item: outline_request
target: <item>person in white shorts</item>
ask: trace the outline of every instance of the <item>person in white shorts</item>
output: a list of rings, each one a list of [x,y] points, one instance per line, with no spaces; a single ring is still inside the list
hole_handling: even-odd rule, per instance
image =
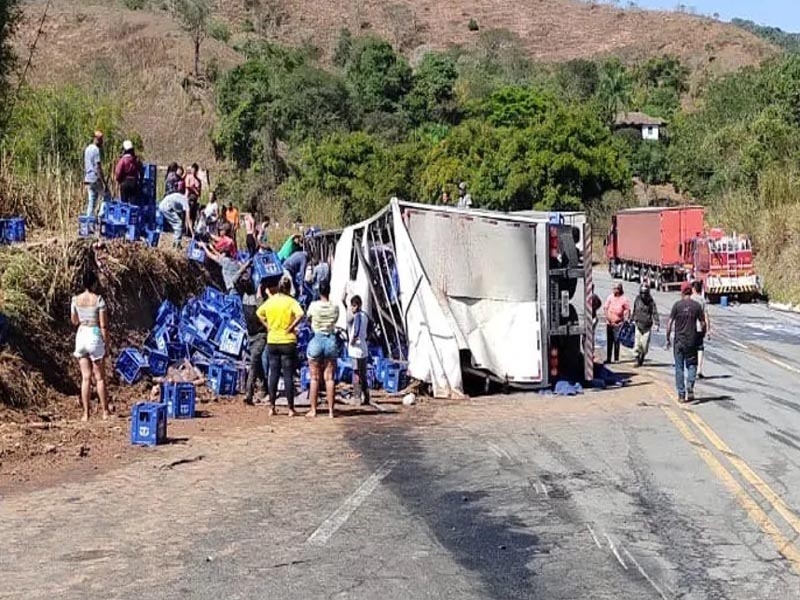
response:
[[[104,420],[110,416],[105,377],[105,358],[108,339],[108,319],[106,305],[102,297],[96,293],[97,278],[93,271],[85,271],[82,280],[82,292],[72,298],[70,311],[72,324],[78,327],[74,355],[78,359],[82,375],[81,390],[81,399],[83,410],[82,421],[89,421],[92,376],[94,376],[98,395],[102,408]]]

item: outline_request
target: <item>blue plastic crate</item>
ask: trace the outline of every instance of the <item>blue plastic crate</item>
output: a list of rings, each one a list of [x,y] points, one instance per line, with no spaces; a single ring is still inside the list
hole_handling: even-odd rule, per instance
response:
[[[234,320],[228,320],[221,325],[215,338],[215,341],[219,351],[230,356],[239,357],[242,352],[244,343],[247,337],[246,329]]]
[[[24,218],[20,217],[13,217],[11,218],[5,219],[5,222],[2,235],[7,243],[16,243],[25,242],[26,238],[26,222]]]
[[[221,320],[218,314],[204,309],[198,315],[193,318],[191,324],[197,332],[197,337],[205,341],[213,339]]]
[[[134,348],[126,348],[120,355],[116,363],[115,369],[126,383],[131,384],[135,383],[141,377],[142,373],[148,366],[148,362],[140,352]]]
[[[253,265],[254,273],[259,280],[269,277],[278,277],[283,275],[283,267],[278,255],[271,251],[261,251],[256,254]]]
[[[157,180],[157,171],[158,169],[156,163],[145,163],[142,167],[142,179],[144,182],[148,182],[152,184],[155,184]]]
[[[159,351],[163,353],[167,353],[167,346],[172,340],[171,332],[172,328],[170,324],[166,323],[156,327],[145,340],[144,345],[149,349]]]
[[[168,355],[158,351],[153,350],[149,351],[147,356],[149,372],[154,376],[158,377],[162,377],[167,374],[170,360]]]
[[[154,446],[166,442],[167,426],[167,409],[166,405],[158,403],[138,403],[132,407],[131,418],[131,443],[135,445],[141,445]]]
[[[237,368],[227,363],[211,363],[208,368],[208,374],[207,379],[208,387],[218,396],[231,396],[236,395],[238,385],[239,373]]]
[[[115,214],[110,218],[110,222],[119,225],[131,226],[139,224],[140,214],[140,208],[131,204],[121,203],[116,206]]]
[[[196,398],[196,391],[195,387],[192,383],[178,382],[165,382],[161,384],[161,402],[167,406],[167,417],[175,419],[189,419],[194,418],[195,414]]]
[[[124,238],[127,234],[127,226],[107,222],[103,222],[101,225],[100,232],[103,237],[107,239],[115,239]]]
[[[178,330],[178,340],[183,343],[192,346],[197,338],[197,330],[189,323],[181,320]]]
[[[96,217],[83,215],[78,217],[78,233],[79,237],[88,237],[94,235],[96,231],[97,225],[97,221]]]
[[[126,228],[126,234],[125,236],[126,240],[133,242],[138,239],[138,227],[135,225],[128,225]]]
[[[310,373],[310,369],[307,365],[300,368],[300,387],[301,391],[305,391],[309,389],[311,380]]]
[[[199,352],[195,351],[192,355],[190,359],[192,365],[202,373],[207,374],[211,359],[207,356]]]
[[[197,337],[191,345],[191,348],[194,353],[198,352],[203,355],[209,358],[209,359],[215,355],[216,350],[212,343],[198,338]]]
[[[175,325],[178,321],[179,312],[176,306],[170,300],[164,300],[159,307],[157,312],[155,321],[157,325]]]
[[[183,361],[191,356],[190,346],[188,344],[181,342],[171,342],[167,344],[167,353],[170,361],[173,362]]]
[[[384,390],[389,393],[399,393],[406,385],[406,368],[395,364],[388,367],[383,384]]]
[[[249,251],[238,251],[237,254],[237,261],[242,262],[246,262],[250,259],[250,255]]]
[[[348,383],[352,382],[353,374],[352,361],[349,359],[340,359],[337,360],[337,364],[335,376],[336,381]]]
[[[202,301],[219,310],[225,305],[226,295],[221,291],[212,287],[206,287],[201,298]]]
[[[205,263],[206,255],[204,249],[199,246],[195,240],[191,240],[187,248],[187,255],[189,259],[201,263]]]

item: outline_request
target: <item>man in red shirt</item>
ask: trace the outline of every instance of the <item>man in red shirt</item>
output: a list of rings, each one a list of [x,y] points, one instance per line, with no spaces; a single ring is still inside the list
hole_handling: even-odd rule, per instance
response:
[[[232,259],[236,259],[237,255],[237,248],[235,242],[231,236],[232,230],[230,223],[224,223],[220,229],[220,235],[213,237],[214,243],[214,250],[220,254]]]
[[[617,281],[614,285],[612,294],[607,298],[604,304],[604,310],[607,326],[607,358],[606,363],[617,362],[619,361],[620,343],[617,338],[617,332],[623,323],[629,320],[631,315],[631,305],[629,299],[623,295],[623,285]]]
[[[115,179],[119,186],[121,200],[126,203],[138,205],[139,195],[139,184],[141,175],[142,167],[141,163],[135,153],[134,146],[130,140],[123,141],[123,154],[117,163],[115,171]]]

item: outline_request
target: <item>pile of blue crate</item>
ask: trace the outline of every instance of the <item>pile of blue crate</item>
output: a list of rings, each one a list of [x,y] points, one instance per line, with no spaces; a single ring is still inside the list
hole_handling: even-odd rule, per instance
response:
[[[26,220],[21,217],[12,217],[10,218],[4,218],[0,219],[0,244],[8,244],[25,242],[26,238]]]
[[[78,231],[79,237],[90,237],[98,234],[107,239],[125,239],[129,241],[144,240],[151,246],[158,246],[160,234],[157,225],[157,166],[153,164],[146,164],[143,168],[143,173],[139,200],[133,205],[116,200],[104,201],[101,206],[99,217],[81,215],[78,220]]]
[[[202,296],[190,299],[181,310],[168,301],[163,302],[157,314],[155,327],[145,341],[143,349],[129,348],[122,352],[116,363],[116,370],[126,383],[133,384],[146,374],[156,377],[165,377],[170,366],[190,361],[193,366],[206,375],[208,385],[217,396],[236,396],[246,375],[247,353],[247,336],[241,300],[238,296],[225,294],[213,288],[207,288]]]

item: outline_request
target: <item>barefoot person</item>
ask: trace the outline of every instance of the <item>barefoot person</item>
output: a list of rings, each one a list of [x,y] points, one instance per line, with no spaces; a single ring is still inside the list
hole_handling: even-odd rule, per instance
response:
[[[291,280],[284,276],[274,291],[270,289],[271,297],[257,309],[256,314],[267,329],[267,352],[269,359],[269,400],[270,404],[269,415],[274,415],[278,388],[278,380],[282,373],[289,411],[289,416],[295,416],[294,403],[294,376],[297,360],[297,337],[295,331],[305,315],[300,305],[291,295]]]
[[[308,315],[314,335],[308,346],[307,354],[311,378],[309,394],[310,406],[309,417],[315,417],[321,377],[324,377],[325,387],[330,417],[334,418],[334,398],[335,390],[334,371],[339,352],[338,339],[334,328],[339,317],[339,307],[330,301],[330,281],[322,281],[319,287],[319,300],[312,302],[308,309]]]
[[[74,356],[78,359],[82,376],[81,389],[81,398],[83,410],[82,421],[89,421],[92,376],[94,375],[98,395],[101,403],[104,419],[109,418],[109,409],[105,379],[105,358],[108,335],[107,331],[108,323],[106,305],[102,297],[96,293],[97,276],[91,271],[85,271],[82,281],[82,292],[72,298],[70,311],[72,324],[78,327]]]

